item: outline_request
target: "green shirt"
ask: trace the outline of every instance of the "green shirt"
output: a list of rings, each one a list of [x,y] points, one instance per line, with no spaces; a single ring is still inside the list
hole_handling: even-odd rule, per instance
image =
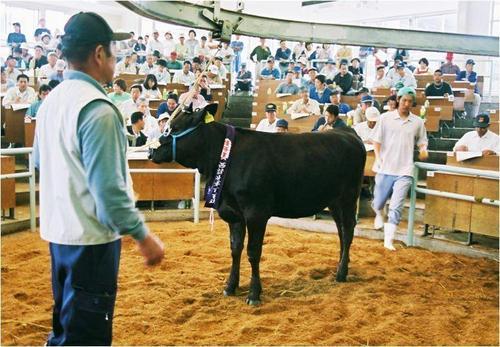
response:
[[[250,59],[254,61],[253,56],[257,55],[256,56],[258,61],[266,60],[270,55],[271,57],[271,52],[269,48],[267,46],[264,48],[263,49],[260,45],[254,48],[254,49],[250,55]]]
[[[125,92],[124,92],[121,94],[117,94],[114,92],[108,94],[107,95],[115,105],[118,105],[124,101],[125,101],[131,98],[131,96],[129,93]]]
[[[35,118],[39,108],[42,102],[42,100],[37,100],[31,104],[27,110],[26,115],[32,118]]]
[[[175,60],[177,61],[168,61],[167,64],[167,69],[178,70],[182,69],[183,67],[183,66],[180,61]]]

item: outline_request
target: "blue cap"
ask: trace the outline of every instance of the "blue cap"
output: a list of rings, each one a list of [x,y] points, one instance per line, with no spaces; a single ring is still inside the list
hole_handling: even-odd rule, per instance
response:
[[[373,102],[373,97],[370,95],[364,95],[361,99],[361,103]]]
[[[276,123],[276,127],[281,127],[287,129],[288,129],[288,122],[284,119],[278,119]]]
[[[296,72],[300,72],[301,71],[301,67],[299,66],[294,66],[294,71]]]
[[[397,69],[401,69],[405,68],[405,64],[402,62],[397,65]]]

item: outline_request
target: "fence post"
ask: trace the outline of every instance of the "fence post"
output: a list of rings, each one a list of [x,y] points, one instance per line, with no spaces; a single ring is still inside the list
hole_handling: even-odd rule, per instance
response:
[[[416,190],[417,186],[419,169],[415,164],[413,172],[413,178],[411,186],[410,197],[410,208],[408,217],[407,246],[414,246],[414,223],[416,207]]]
[[[196,170],[195,175],[195,183],[194,202],[194,223],[199,223],[199,218],[200,198],[200,174],[198,170]]]

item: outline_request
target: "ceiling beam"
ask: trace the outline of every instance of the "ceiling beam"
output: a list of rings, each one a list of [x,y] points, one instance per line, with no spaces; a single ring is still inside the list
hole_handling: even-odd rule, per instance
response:
[[[229,25],[232,29],[232,33],[241,35],[293,41],[302,41],[318,43],[332,43],[350,45],[395,48],[440,52],[451,52],[471,55],[488,56],[499,56],[499,38],[491,36],[473,35],[424,31],[381,28],[375,27],[321,23],[312,23],[288,20],[252,15],[221,9],[217,16],[213,16],[213,7],[198,5],[180,1],[135,1],[116,1],[139,15],[163,22],[219,32],[223,23],[225,33]]]

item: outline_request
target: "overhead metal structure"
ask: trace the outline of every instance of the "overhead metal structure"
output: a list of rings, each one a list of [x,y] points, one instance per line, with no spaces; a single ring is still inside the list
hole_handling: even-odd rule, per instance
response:
[[[232,34],[269,38],[320,43],[334,43],[338,44],[408,49],[427,51],[453,52],[470,55],[489,56],[499,57],[499,38],[492,36],[472,35],[411,30],[403,30],[374,27],[323,23],[311,23],[251,15],[238,12],[221,9],[218,1],[214,1],[212,6],[204,6],[181,1],[134,1],[116,1],[139,15],[158,21],[213,31],[216,37],[224,41],[229,41]]]

